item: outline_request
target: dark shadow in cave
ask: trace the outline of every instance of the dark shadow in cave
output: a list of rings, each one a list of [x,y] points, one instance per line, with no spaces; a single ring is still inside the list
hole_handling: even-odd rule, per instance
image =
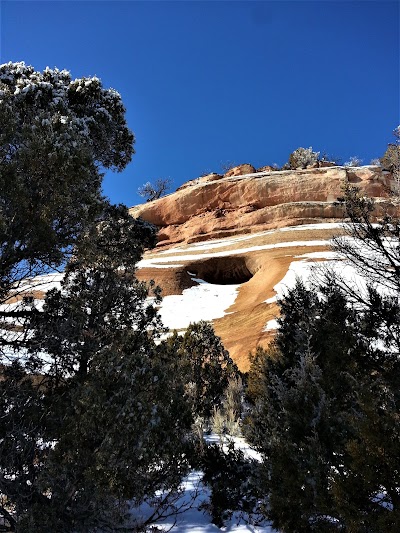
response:
[[[197,277],[209,283],[222,285],[241,284],[250,280],[254,274],[249,268],[245,257],[215,257],[187,265],[187,271],[194,274]]]

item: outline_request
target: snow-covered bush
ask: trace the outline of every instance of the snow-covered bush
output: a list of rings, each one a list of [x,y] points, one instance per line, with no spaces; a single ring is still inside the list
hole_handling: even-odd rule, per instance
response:
[[[360,167],[363,162],[364,161],[360,158],[356,156],[351,156],[349,160],[344,163],[344,166],[349,167]]]
[[[317,162],[320,152],[313,152],[312,147],[306,148],[300,147],[290,154],[288,162],[290,169],[304,168]]]
[[[372,160],[371,158],[370,165],[378,166],[381,166],[381,163],[379,158],[373,158]]]

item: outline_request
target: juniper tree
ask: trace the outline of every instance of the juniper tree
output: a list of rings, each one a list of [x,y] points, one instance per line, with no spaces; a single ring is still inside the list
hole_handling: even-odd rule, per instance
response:
[[[334,249],[341,253],[367,281],[366,291],[355,291],[344,279],[339,279],[338,283],[347,295],[350,304],[362,310],[365,323],[363,334],[369,341],[369,347],[357,362],[358,410],[350,416],[355,435],[348,444],[349,459],[347,476],[336,476],[334,488],[337,505],[352,528],[358,521],[367,531],[397,530],[400,525],[400,440],[399,435],[400,391],[400,259],[399,255],[400,225],[397,197],[392,204],[376,205],[373,200],[361,196],[357,188],[348,186],[345,190],[344,199],[345,210],[350,222],[347,226],[347,236],[334,239]],[[396,183],[396,169],[392,168],[393,178]]]
[[[155,244],[155,229],[142,221],[131,219],[125,206],[112,206],[103,197],[100,190],[103,167],[122,171],[133,154],[133,135],[127,127],[121,98],[116,91],[104,89],[97,77],[72,80],[68,72],[48,69],[41,73],[21,63],[0,66],[0,302],[5,304],[26,277],[58,268],[66,268],[62,287],[48,292],[43,307],[33,300],[20,302],[16,308],[3,306],[0,312],[2,321],[0,399],[0,514],[4,530],[22,532],[115,530],[122,524],[127,501],[136,509],[144,501],[152,500],[154,513],[146,517],[135,516],[131,529],[137,530],[154,521],[170,504],[169,494],[176,489],[188,467],[188,430],[192,423],[191,410],[184,396],[183,382],[175,371],[176,357],[157,346],[155,340],[162,329],[155,310],[147,301],[150,287],[135,280],[135,265],[145,248]],[[157,303],[159,292],[154,288],[153,297]]]
[[[73,79],[68,71],[48,68],[41,73],[23,63],[8,63],[0,66],[0,300],[5,302],[10,289],[27,277],[45,272],[62,264],[71,251],[71,246],[82,230],[101,211],[103,198],[101,192],[102,169],[123,170],[129,162],[133,153],[134,136],[127,127],[124,107],[119,94],[114,89],[104,89],[98,77]]]
[[[176,334],[167,341],[168,350],[175,352],[179,362],[179,371],[184,378],[187,396],[191,403],[193,411],[197,416],[207,418],[211,415],[213,408],[220,405],[230,378],[237,377],[238,373],[237,367],[230,357],[228,352],[224,347],[219,337],[215,335],[212,325],[204,320],[190,325],[182,337]]]
[[[253,408],[246,426],[248,436],[263,455],[265,488],[270,496],[270,517],[276,526],[286,531],[330,530],[328,515],[334,516],[330,486],[332,469],[340,467],[345,453],[345,443],[350,430],[348,425],[344,423],[343,414],[354,405],[352,370],[354,353],[357,349],[356,314],[346,306],[345,297],[335,285],[319,288],[325,292],[324,298],[318,297],[317,293],[306,288],[299,280],[295,287],[282,302],[280,324],[275,343],[268,351],[258,354],[258,373],[251,375],[249,386],[253,391]]]
[[[270,499],[269,515],[276,526],[286,531],[325,531],[334,530],[379,532],[397,530],[400,523],[400,462],[399,416],[400,410],[400,343],[399,258],[399,224],[395,206],[379,213],[371,200],[361,197],[355,188],[349,187],[345,191],[345,209],[350,220],[347,237],[335,239],[335,247],[358,271],[366,281],[365,290],[361,290],[342,278],[329,272],[310,290],[299,282],[281,303],[282,316],[275,343],[271,349],[257,355],[249,384],[254,406],[247,425],[249,437],[264,455],[264,488]]]
[[[138,189],[138,194],[144,198],[149,202],[158,199],[166,193],[170,189],[172,181],[168,178],[157,178],[154,184],[148,181],[140,187]]]
[[[150,499],[160,514],[167,503],[156,491],[176,491],[189,465],[189,443],[187,435],[192,422],[190,407],[184,397],[183,381],[175,374],[175,354],[164,352],[153,342],[161,328],[155,309],[146,302],[148,287],[134,278],[134,265],[144,247],[154,241],[154,230],[149,225],[131,218],[123,206],[110,206],[100,221],[79,239],[60,290],[49,290],[42,312],[34,314],[29,326],[33,332],[25,369],[14,383],[15,395],[10,395],[11,380],[1,384],[7,413],[2,428],[0,490],[8,502],[5,510],[14,508],[15,520],[12,531],[95,531],[99,526],[113,531],[123,522],[127,499],[134,508]],[[34,384],[26,368],[34,369],[37,377]],[[138,517],[132,528],[140,528],[142,519]],[[28,451],[22,457],[17,451],[21,446]],[[21,406],[21,391],[29,399]],[[15,428],[20,428],[19,441],[15,438]],[[26,432],[27,419],[31,429]]]

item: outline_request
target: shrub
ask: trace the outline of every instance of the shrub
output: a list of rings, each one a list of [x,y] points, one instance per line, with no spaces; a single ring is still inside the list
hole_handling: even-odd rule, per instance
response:
[[[224,434],[225,430],[225,417],[223,412],[221,409],[214,406],[212,414],[210,420],[211,428],[213,432],[220,436]]]
[[[313,152],[312,147],[306,148],[300,147],[290,154],[288,163],[290,169],[296,169],[300,167],[304,169],[308,166],[318,161],[319,152]]]
[[[373,158],[372,160],[371,158],[370,165],[378,166],[381,166],[381,162],[379,158]]]
[[[351,156],[349,160],[344,163],[344,166],[351,167],[360,167],[363,161],[362,159],[356,156]]]
[[[220,435],[226,433],[231,436],[240,436],[241,432],[241,418],[242,406],[243,386],[241,377],[229,377],[228,384],[225,391],[221,408],[218,408],[214,406],[212,415],[210,420],[212,431]]]
[[[222,173],[226,173],[233,168],[240,165],[238,163],[234,161],[228,160],[229,161],[221,162],[221,167]]]
[[[400,145],[393,143],[394,144],[389,144],[387,150],[383,156],[380,160],[381,165],[383,169],[388,170],[392,172],[400,168]]]
[[[177,354],[180,375],[184,376],[186,397],[192,406],[194,416],[207,419],[211,416],[214,406],[220,406],[223,400],[224,394],[230,378],[238,375],[237,367],[230,357],[228,352],[224,347],[220,338],[215,335],[212,325],[204,320],[189,326],[182,338],[176,334],[169,338],[164,345],[164,349]]]
[[[255,513],[258,499],[257,494],[257,480],[258,463],[245,457],[243,452],[235,448],[233,442],[229,442],[225,451],[219,444],[211,444],[207,446],[203,459],[204,482],[211,488],[211,494],[208,509],[212,517],[212,522],[219,527],[223,526],[225,521],[230,519],[235,510],[250,516]]]

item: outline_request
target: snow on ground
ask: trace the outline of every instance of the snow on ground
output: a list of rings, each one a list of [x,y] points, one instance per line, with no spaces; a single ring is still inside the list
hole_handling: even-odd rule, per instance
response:
[[[177,516],[174,520],[170,519],[159,524],[167,530],[171,528],[173,533],[214,533],[223,531],[237,533],[273,533],[276,531],[270,525],[260,526],[254,526],[245,522],[242,517],[235,514],[229,522],[228,520],[223,528],[219,528],[215,525],[211,523],[211,517],[205,509],[198,508],[209,499],[209,489],[202,484],[201,480],[202,476],[202,472],[192,472],[187,478],[183,484],[183,489],[182,502],[188,502],[197,490],[197,495],[192,503],[192,507],[183,513]]]
[[[266,324],[263,330],[261,331],[265,332],[274,330],[278,329],[279,325],[278,324],[277,319],[270,319]]]
[[[158,269],[167,268],[180,268],[184,267],[184,264],[173,264],[169,263],[168,265],[162,264],[151,264],[151,268],[160,268]],[[144,267],[138,263],[137,265],[139,269]]]
[[[270,304],[276,302],[284,298],[289,290],[293,289],[299,277],[308,287],[314,281],[322,280],[324,274],[327,270],[332,271],[341,279],[353,290],[359,294],[365,293],[366,289],[366,280],[359,274],[358,274],[354,267],[343,260],[337,258],[341,257],[335,252],[313,252],[308,254],[304,254],[297,257],[303,257],[307,259],[292,262],[287,272],[280,282],[273,287],[276,295],[268,299],[263,303]],[[278,328],[277,320],[273,319],[268,321],[263,330],[268,331]],[[328,264],[320,261],[308,261],[309,257],[331,259]]]
[[[191,278],[195,281],[199,283],[199,285],[183,290],[182,295],[175,295],[165,296],[162,301],[159,311],[161,317],[164,325],[170,329],[185,329],[192,323],[202,320],[211,320],[222,317],[226,314],[226,310],[234,303],[237,295],[237,291],[240,285],[220,285],[208,283],[196,278]]]
[[[307,258],[318,259],[316,258],[332,260],[333,259],[339,259],[341,255],[336,252],[332,251],[326,251],[322,250],[320,251],[311,252],[303,254],[302,254],[298,256],[293,256],[296,258]]]
[[[320,230],[341,229],[344,227],[343,223],[318,223],[316,224],[311,224],[295,226],[291,226],[282,228],[269,230],[261,232],[237,236],[230,238],[215,239],[194,243],[190,246],[183,245],[160,252],[158,255],[176,253],[184,253],[190,251],[198,251],[202,249],[210,250],[216,248],[231,246],[241,242],[265,236],[282,232],[312,230]]]
[[[220,239],[215,239],[194,243],[188,247],[184,245],[160,252],[158,255],[176,253],[184,253],[190,251],[198,251],[202,249],[210,250],[216,248],[231,246],[238,243],[260,237],[283,232],[296,231],[341,229],[344,227],[343,223],[317,223],[315,224],[308,224],[296,226],[292,226],[269,230],[261,232],[242,235],[230,238],[228,237]]]
[[[329,246],[329,241],[325,240],[313,240],[309,241],[296,241],[262,245],[232,250],[223,251],[211,253],[193,254],[179,255],[179,260],[184,261],[197,261],[200,259],[204,259],[218,257],[225,257],[242,254],[266,250],[278,248],[303,247]],[[177,260],[176,254],[177,250],[170,250],[168,251],[175,254],[169,257],[158,257],[147,259],[143,259],[136,264],[138,268],[161,268],[164,264],[166,269],[171,267],[170,263]],[[188,250],[184,250],[185,253]]]
[[[255,526],[246,523],[242,517],[234,514],[231,520],[227,521],[223,528],[219,528],[215,525],[211,523],[211,516],[204,507],[208,500],[210,495],[208,487],[204,486],[202,482],[202,472],[198,471],[192,471],[186,478],[182,485],[182,493],[176,505],[185,509],[182,513],[170,517],[157,523],[157,526],[164,528],[165,531],[171,531],[174,533],[216,533],[222,531],[236,533],[273,533],[277,531],[269,525],[261,526]]]
[[[203,475],[201,471],[191,471],[182,484],[182,493],[177,503],[177,508],[185,510],[180,514],[168,518],[156,524],[175,533],[214,533],[222,531],[237,533],[272,533],[277,532],[270,525],[256,526],[246,523],[245,518],[238,514],[234,514],[231,520],[227,521],[224,527],[220,529],[215,525],[211,523],[211,517],[206,508],[207,501],[209,500],[210,492],[209,488],[202,483],[202,477]],[[248,445],[244,439],[239,437],[221,436],[214,434],[205,436],[205,440],[209,443],[220,443],[225,449],[229,440],[232,440],[237,448],[241,449],[246,457],[260,461],[261,459],[260,455]]]
[[[300,230],[298,231],[307,230],[317,230],[321,229],[325,230],[334,229],[342,229],[347,226],[341,222],[336,222],[332,223],[324,223],[306,224],[295,226],[288,226],[274,231],[278,231],[285,232],[295,230],[295,231]]]

